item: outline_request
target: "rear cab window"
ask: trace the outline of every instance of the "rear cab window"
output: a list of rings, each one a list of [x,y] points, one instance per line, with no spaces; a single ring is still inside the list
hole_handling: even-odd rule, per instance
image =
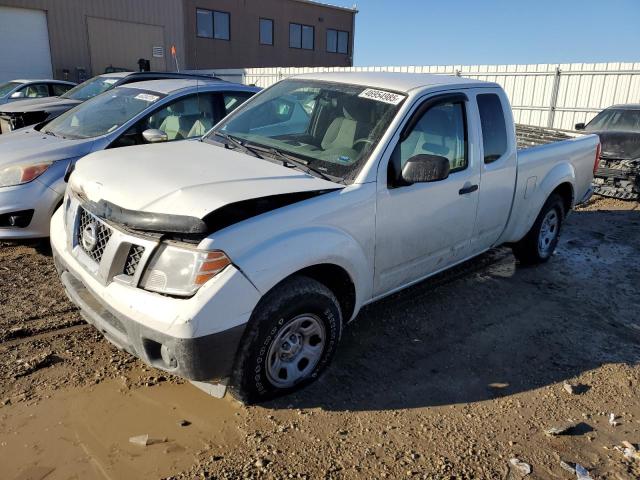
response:
[[[507,132],[505,118],[502,103],[498,94],[480,94],[476,96],[479,112],[482,132],[484,156],[484,163],[489,164],[494,162],[503,156],[507,150]]]

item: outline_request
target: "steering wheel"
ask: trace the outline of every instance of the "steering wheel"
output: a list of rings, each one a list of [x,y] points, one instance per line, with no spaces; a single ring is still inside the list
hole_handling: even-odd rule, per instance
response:
[[[352,148],[355,150],[359,150],[356,146],[361,143],[364,144],[362,148],[367,144],[371,144],[375,143],[371,140],[367,138],[361,138],[354,141],[353,146]]]

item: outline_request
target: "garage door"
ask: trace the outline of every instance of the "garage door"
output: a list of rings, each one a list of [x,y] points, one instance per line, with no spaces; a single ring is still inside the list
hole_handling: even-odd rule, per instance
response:
[[[106,68],[113,67],[137,71],[139,67],[137,61],[142,58],[150,60],[152,71],[166,71],[166,65],[164,44],[164,29],[160,26],[90,17],[86,20],[88,21],[89,43],[90,47],[92,71],[94,75],[104,73]]]
[[[50,49],[46,15],[44,11],[9,7],[0,7],[0,82],[14,79],[27,78],[52,78],[52,69]]]

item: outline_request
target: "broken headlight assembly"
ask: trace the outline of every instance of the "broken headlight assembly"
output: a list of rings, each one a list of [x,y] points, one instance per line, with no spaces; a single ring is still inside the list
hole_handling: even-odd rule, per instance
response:
[[[201,250],[180,244],[170,243],[162,243],[149,261],[145,272],[138,287],[146,290],[174,296],[187,297],[194,295],[201,286],[224,270],[231,262],[224,252],[216,250],[212,251]]]
[[[50,167],[52,162],[43,162],[36,164],[26,164],[11,165],[0,170],[0,187],[5,187],[21,185],[32,181],[41,175]]]

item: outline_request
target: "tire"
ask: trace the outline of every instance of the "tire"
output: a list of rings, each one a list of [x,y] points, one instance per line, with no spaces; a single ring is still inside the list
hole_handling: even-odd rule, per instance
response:
[[[555,251],[558,242],[562,224],[565,215],[563,199],[557,194],[552,194],[547,200],[543,206],[536,220],[526,236],[512,247],[515,257],[524,265],[532,265],[544,263],[549,260]]]
[[[239,400],[247,404],[257,403],[294,392],[316,380],[329,364],[334,355],[342,333],[342,316],[339,303],[335,296],[326,286],[315,280],[304,276],[294,276],[277,285],[261,300],[251,316],[236,359],[230,384],[231,393]]]

